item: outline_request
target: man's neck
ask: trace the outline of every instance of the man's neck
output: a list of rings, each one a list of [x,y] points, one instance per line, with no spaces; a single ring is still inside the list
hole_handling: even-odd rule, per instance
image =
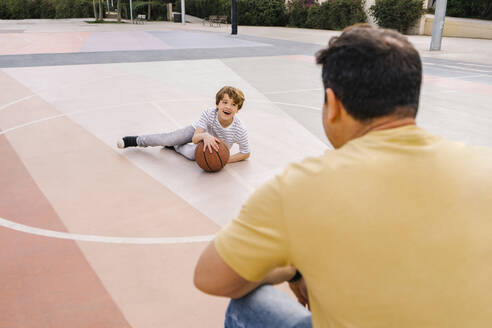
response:
[[[354,139],[362,136],[372,131],[391,129],[400,127],[408,125],[415,125],[416,123],[414,118],[408,117],[399,118],[391,117],[385,117],[372,120],[367,124],[362,124],[361,122],[358,128],[354,129],[354,133],[350,139]]]

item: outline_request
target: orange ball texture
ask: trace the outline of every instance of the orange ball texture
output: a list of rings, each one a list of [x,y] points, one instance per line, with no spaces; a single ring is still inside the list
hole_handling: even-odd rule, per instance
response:
[[[195,150],[195,160],[198,165],[204,170],[208,172],[216,172],[221,170],[227,163],[229,159],[230,155],[229,149],[223,141],[218,143],[219,149],[218,151],[212,149],[212,153],[207,149],[204,153],[204,144],[202,140],[197,146]]]

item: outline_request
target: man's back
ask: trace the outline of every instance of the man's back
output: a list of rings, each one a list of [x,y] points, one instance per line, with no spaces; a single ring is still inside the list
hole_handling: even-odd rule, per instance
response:
[[[271,288],[258,286],[288,281],[299,302],[306,305],[306,283],[314,327],[348,327],[353,328],[392,327],[488,327],[492,322],[492,312],[488,308],[492,301],[492,175],[492,150],[465,146],[434,136],[415,126],[422,78],[422,65],[419,54],[406,38],[395,31],[377,29],[367,25],[355,25],[344,30],[341,35],[331,38],[327,47],[318,52],[315,59],[322,67],[324,98],[321,120],[326,136],[336,150],[288,167],[282,174],[259,188],[244,205],[238,217],[220,231],[213,242],[202,253],[195,272],[195,285],[208,293],[241,299],[231,301],[225,320],[240,328],[260,319],[264,326],[276,327],[311,326],[311,315],[299,304],[287,305],[288,298],[275,295]],[[296,312],[295,319],[283,319]],[[282,319],[283,325],[275,324]]]
[[[276,182],[282,201],[291,261],[303,274],[309,289],[314,325],[319,327],[486,327],[492,322],[492,312],[486,308],[492,301],[492,165],[492,150],[468,147],[436,137],[412,125],[390,130],[376,131],[352,141],[339,150],[330,152],[318,159],[310,159],[299,165],[292,165]]]

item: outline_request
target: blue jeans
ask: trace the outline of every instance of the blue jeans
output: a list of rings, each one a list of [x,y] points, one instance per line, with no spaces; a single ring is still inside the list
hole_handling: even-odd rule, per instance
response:
[[[225,328],[258,328],[262,327],[273,328],[312,328],[311,313],[296,301],[284,293],[270,285],[264,285],[242,298],[231,301],[226,312]]]

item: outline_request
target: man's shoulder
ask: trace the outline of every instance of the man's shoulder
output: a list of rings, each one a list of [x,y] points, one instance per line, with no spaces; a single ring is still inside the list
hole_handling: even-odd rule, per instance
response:
[[[323,155],[317,156],[311,156],[299,161],[288,164],[279,176],[279,182],[283,185],[294,185],[311,180],[316,180],[316,178],[332,168],[334,162],[329,160],[331,159],[335,151],[328,150]]]

